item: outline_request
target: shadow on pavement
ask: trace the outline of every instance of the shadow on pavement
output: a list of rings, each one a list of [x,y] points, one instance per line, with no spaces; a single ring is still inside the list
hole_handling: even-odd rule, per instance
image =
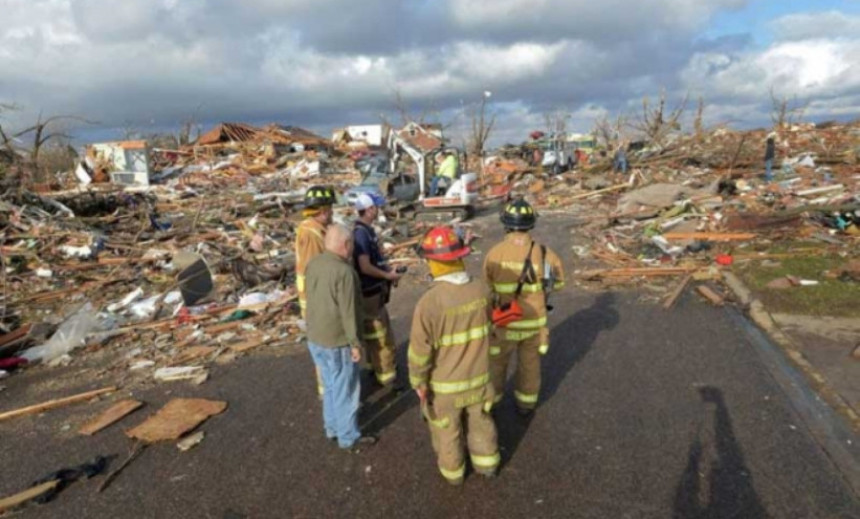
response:
[[[734,434],[730,416],[720,389],[712,387],[702,387],[699,391],[704,407],[714,406],[713,417],[713,430],[710,435],[706,424],[711,422],[706,415],[700,423],[696,437],[689,448],[687,465],[678,484],[675,495],[673,517],[677,519],[702,518],[742,517],[751,519],[768,517],[753,486],[751,473],[746,465],[740,446]]]
[[[550,350],[541,362],[542,382],[540,403],[538,408],[553,397],[568,374],[588,353],[601,333],[615,328],[621,319],[615,307],[616,297],[612,292],[604,292],[595,299],[591,306],[576,313],[551,329]],[[534,417],[534,413],[524,417],[516,414],[515,405],[510,396],[513,392],[513,377],[506,385],[506,397],[502,404],[494,410],[499,436],[499,444],[502,450],[502,465],[507,464],[512,458],[525,436]]]
[[[396,358],[397,374],[394,388],[382,388],[372,382],[373,377],[372,373],[362,377],[362,402],[364,402],[359,415],[359,424],[363,433],[377,435],[414,407],[417,407],[418,400],[408,383],[408,369],[405,358],[408,345],[408,340],[397,346]]]

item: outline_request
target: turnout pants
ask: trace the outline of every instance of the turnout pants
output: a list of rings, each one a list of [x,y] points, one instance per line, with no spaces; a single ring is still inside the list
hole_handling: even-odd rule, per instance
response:
[[[495,332],[495,338],[491,344],[490,352],[491,358],[491,378],[495,391],[495,403],[501,401],[503,396],[510,358],[516,352],[517,356],[514,394],[517,406],[522,409],[533,409],[537,406],[541,384],[540,357],[548,350],[549,332],[547,327],[534,330],[512,330],[501,328]]]
[[[428,422],[433,448],[436,453],[439,470],[445,479],[452,484],[459,484],[464,480],[466,466],[465,447],[467,447],[473,468],[476,472],[487,473],[494,472],[501,461],[498,449],[496,427],[489,412],[491,401],[474,403],[459,401],[458,395],[434,395],[431,402],[426,405],[424,412]]]
[[[389,315],[383,301],[383,294],[363,297],[364,321],[363,340],[364,340],[368,358],[377,380],[381,385],[391,384],[396,378],[395,359],[395,350],[396,346],[391,328]]]
[[[303,275],[302,280],[299,286],[303,287],[299,293],[300,314],[302,319],[306,319],[306,296],[304,290],[303,291],[304,286]],[[315,371],[316,385],[318,394],[322,400],[324,393],[324,386],[323,379],[320,373],[319,368],[315,366]]]

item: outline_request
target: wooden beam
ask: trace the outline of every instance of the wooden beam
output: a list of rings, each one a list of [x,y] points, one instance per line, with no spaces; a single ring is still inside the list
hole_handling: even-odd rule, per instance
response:
[[[717,306],[723,306],[725,302],[724,297],[718,294],[710,288],[704,285],[697,286],[697,291],[704,297],[710,301],[713,304]]]
[[[0,413],[0,421],[28,415],[37,414],[47,410],[58,408],[86,401],[98,396],[118,390],[116,386],[111,386],[100,389],[91,391],[67,397],[56,399],[14,410]]]
[[[606,188],[576,195],[568,197],[564,197],[565,201],[582,199],[601,194],[608,193],[621,190],[629,187],[629,184],[625,183],[624,184],[620,184]]]
[[[117,422],[143,405],[140,401],[130,399],[118,402],[79,429],[79,434],[86,435],[92,435],[109,426]]]
[[[692,275],[687,275],[672,292],[667,298],[663,304],[663,308],[667,310],[671,309],[673,307],[677,300],[684,291],[692,279]]]
[[[758,236],[752,233],[729,233],[707,232],[672,232],[661,235],[668,240],[695,240],[718,241],[746,241],[754,239]]]
[[[54,479],[8,497],[0,499],[0,514],[12,509],[40,496],[56,488],[60,484],[60,479]]]
[[[665,268],[657,267],[645,267],[641,268],[629,268],[609,269],[586,271],[580,274],[580,277],[588,279],[608,277],[606,278],[633,277],[649,277],[672,276],[687,274],[699,270],[699,267],[669,267]]]

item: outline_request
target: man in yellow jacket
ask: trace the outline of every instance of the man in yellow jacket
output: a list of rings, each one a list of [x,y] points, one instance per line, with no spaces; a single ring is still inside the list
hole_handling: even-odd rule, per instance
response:
[[[505,239],[490,250],[485,259],[483,270],[485,279],[494,292],[494,299],[499,306],[516,301],[522,309],[522,318],[496,329],[491,347],[492,377],[498,403],[502,399],[510,357],[516,350],[517,358],[514,396],[519,413],[529,415],[537,406],[541,384],[540,373],[540,357],[549,350],[549,331],[547,325],[547,298],[548,292],[562,288],[564,284],[564,275],[562,263],[556,253],[533,240],[529,232],[536,224],[536,213],[525,200],[516,200],[506,206],[501,216],[506,233]]]
[[[450,227],[442,226],[430,230],[422,240],[421,249],[434,279],[434,285],[419,301],[414,311],[408,354],[410,382],[420,398],[422,411],[429,424],[432,442],[441,474],[450,484],[459,485],[464,481],[466,466],[464,447],[464,435],[473,469],[485,477],[493,477],[500,462],[495,424],[490,414],[494,394],[490,378],[489,340],[491,329],[490,290],[482,280],[472,278],[466,273],[463,258],[471,252]]]
[[[305,275],[307,266],[312,259],[325,251],[325,236],[327,226],[331,224],[333,214],[332,207],[336,200],[334,192],[329,186],[312,186],[307,191],[304,198],[305,206],[303,212],[304,220],[298,225],[296,240],[296,282],[301,315],[302,319],[306,319],[307,300]],[[317,370],[317,388],[319,395],[323,395],[324,387],[321,378]]]

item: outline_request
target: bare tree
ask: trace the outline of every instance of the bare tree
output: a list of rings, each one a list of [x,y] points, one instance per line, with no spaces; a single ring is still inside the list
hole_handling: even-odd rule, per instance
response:
[[[65,132],[63,122],[74,121],[93,124],[82,117],[71,115],[58,115],[43,119],[41,111],[34,125],[27,128],[16,133],[14,137],[21,137],[32,134],[32,146],[30,152],[30,159],[34,164],[38,164],[39,153],[44,145],[50,141],[63,138],[71,140],[71,136]]]
[[[679,104],[670,110],[667,108],[666,93],[664,89],[658,98],[656,106],[652,106],[649,97],[643,97],[642,112],[637,121],[632,124],[632,128],[639,132],[653,144],[660,146],[664,144],[668,136],[674,132],[680,130],[680,119],[685,111],[689,98],[688,93]]]
[[[623,130],[627,125],[627,116],[621,113],[613,120],[606,115],[596,120],[592,132],[598,145],[605,147],[607,149],[612,149],[617,145],[617,141],[621,140],[624,134]]]
[[[15,156],[15,151],[13,148],[14,136],[10,135],[3,127],[2,122],[2,118],[4,113],[18,110],[18,106],[11,103],[0,103],[0,147],[10,155],[10,159]]]
[[[546,129],[548,133],[557,135],[564,134],[567,129],[567,123],[572,117],[570,113],[562,107],[559,107],[544,113],[544,118]]]
[[[471,130],[469,140],[469,146],[472,153],[476,156],[481,157],[485,148],[488,139],[494,128],[496,117],[495,113],[487,114],[487,105],[490,95],[489,91],[483,93],[480,103],[473,105],[471,112]]]
[[[704,132],[704,125],[703,118],[705,107],[704,99],[701,95],[698,99],[697,109],[693,124],[694,124],[694,130],[696,139],[701,139]]]
[[[182,122],[178,135],[176,136],[176,140],[179,146],[185,146],[198,139],[202,132],[202,128],[198,121],[198,115],[203,105],[199,103],[194,112],[188,115]]]
[[[796,95],[789,99],[786,95],[780,96],[777,95],[773,86],[770,87],[770,97],[772,106],[771,117],[773,124],[776,129],[781,129],[796,123],[801,120],[809,104],[800,102]]]

